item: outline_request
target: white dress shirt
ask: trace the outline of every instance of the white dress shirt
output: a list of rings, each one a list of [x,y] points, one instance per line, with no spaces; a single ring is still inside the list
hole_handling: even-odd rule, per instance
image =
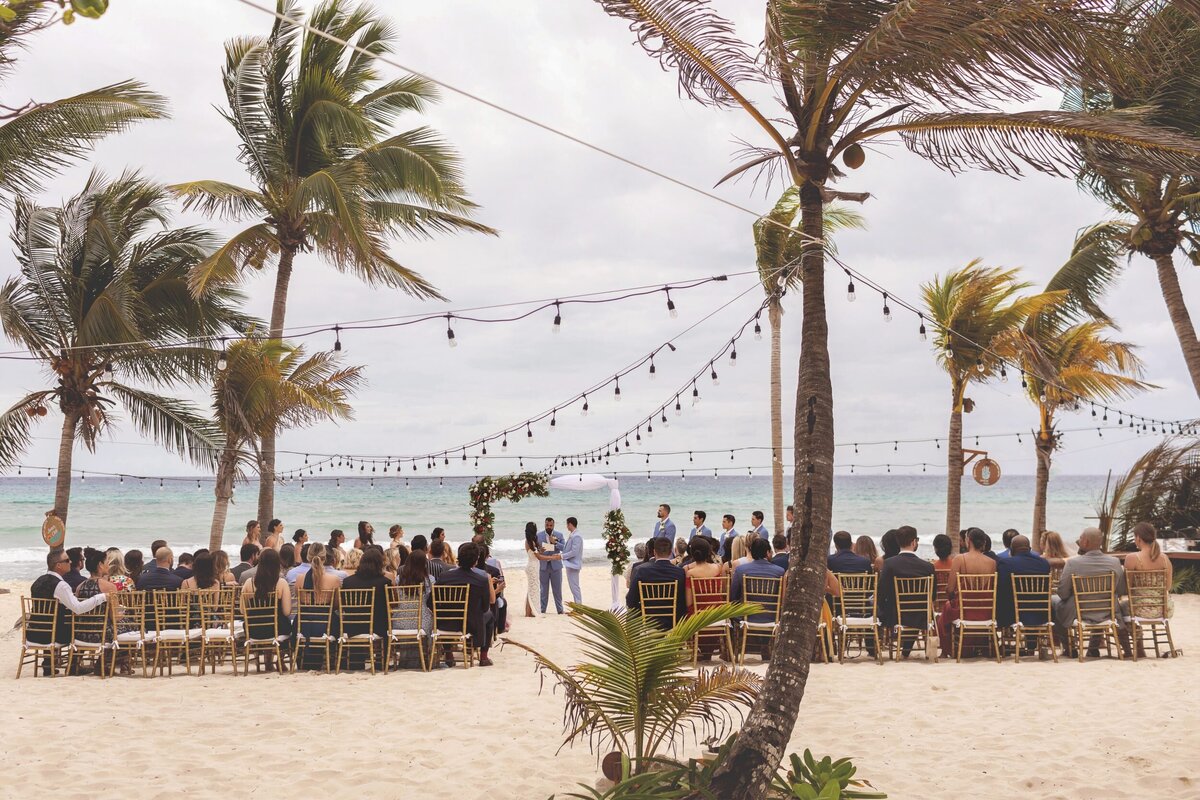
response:
[[[107,600],[107,595],[101,593],[89,598],[81,600],[77,598],[60,574],[54,572],[49,572],[59,579],[54,591],[54,597],[57,601],[71,610],[74,614],[83,614],[92,610]]]

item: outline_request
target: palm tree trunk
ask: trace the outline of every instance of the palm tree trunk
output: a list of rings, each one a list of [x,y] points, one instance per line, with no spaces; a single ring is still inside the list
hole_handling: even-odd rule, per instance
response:
[[[711,789],[713,796],[738,800],[761,800],[779,765],[793,731],[804,694],[821,611],[832,513],[834,438],[833,397],[830,376],[824,278],[824,252],[819,243],[806,250],[802,262],[802,334],[794,436],[794,501],[797,516],[789,535],[790,558],[777,638],[761,691],[745,721],[728,758],[713,779]],[[808,183],[801,187],[802,230],[817,243],[823,236],[823,203],[818,185]]]
[[[1169,316],[1176,332],[1195,391],[1200,397],[1200,343],[1184,300],[1176,271],[1170,253],[1160,253],[1153,256],[1157,268],[1158,278]]]
[[[258,517],[262,531],[267,531],[270,520],[274,517],[273,511],[275,483],[276,430],[271,428],[263,432],[258,459],[259,480]],[[286,310],[288,289],[292,273],[296,247],[283,246],[281,250],[277,272],[269,334],[272,339],[282,340]]]
[[[81,416],[77,411],[65,412],[60,438],[60,442],[57,466],[58,471],[56,479],[54,507],[54,512],[65,524],[67,520],[71,486],[74,439],[76,431]]]
[[[947,502],[945,534],[958,546],[961,517],[961,492],[964,455],[962,445],[962,413],[961,392],[956,386],[953,390],[952,411],[950,417],[947,452]]]
[[[209,550],[214,552],[222,548],[223,541],[223,534],[227,519],[229,505],[233,492],[236,452],[232,447],[226,447],[219,459],[214,490],[215,502],[213,517],[210,532]]]
[[[1035,486],[1034,511],[1032,533],[1033,548],[1036,552],[1041,553],[1042,537],[1046,529],[1046,514],[1049,474],[1054,446],[1053,434],[1039,434],[1035,441],[1035,449],[1037,458]]]
[[[768,307],[768,314],[771,331],[770,390],[771,411],[772,473],[774,532],[779,533],[786,531],[786,521],[784,508],[783,487],[784,458],[783,453],[781,379],[781,324],[782,310],[780,298],[777,294],[772,294]]]

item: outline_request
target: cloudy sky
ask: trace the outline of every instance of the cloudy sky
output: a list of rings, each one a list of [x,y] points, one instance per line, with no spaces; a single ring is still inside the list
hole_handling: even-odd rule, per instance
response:
[[[750,217],[450,92],[430,114],[407,119],[405,127],[432,124],[460,149],[480,219],[502,231],[499,238],[465,235],[428,242],[397,241],[394,256],[432,281],[449,299],[449,304],[420,303],[398,292],[374,290],[303,255],[292,280],[289,327],[439,311],[681,281],[754,269]],[[449,350],[441,323],[343,336],[347,359],[366,366],[370,385],[357,397],[355,422],[285,434],[280,447],[309,452],[408,454],[435,452],[496,432],[568,400],[682,332],[744,291],[744,295],[677,340],[678,352],[658,358],[655,383],[643,371],[621,382],[623,403],[601,391],[585,419],[574,409],[560,414],[556,433],[537,427],[532,445],[515,435],[511,456],[570,453],[600,445],[668,402],[679,384],[707,363],[759,304],[762,292],[745,276],[674,295],[680,316],[669,318],[661,293],[626,303],[565,309],[562,335],[551,336],[552,311],[512,325],[455,325],[459,347]],[[437,3],[377,3],[398,27],[397,61],[701,187],[709,187],[728,170],[739,141],[761,139],[737,112],[710,110],[677,96],[674,77],[643,55],[622,23],[608,18],[591,2],[441,0]],[[187,3],[117,0],[105,18],[41,33],[5,87],[6,104],[50,99],[126,78],[139,78],[170,99],[172,119],[140,126],[99,146],[91,162],[110,172],[137,167],[167,183],[202,178],[244,182],[232,129],[220,118],[222,44],[232,36],[266,33],[272,19],[232,0]],[[989,174],[947,175],[893,145],[877,148],[841,188],[873,193],[864,209],[870,231],[839,236],[841,256],[903,298],[916,299],[920,283],[978,257],[991,264],[1022,268],[1028,280],[1042,284],[1068,254],[1075,231],[1106,213],[1068,181],[1035,176],[1020,181]],[[877,298],[863,293],[854,305],[844,301],[844,276],[829,273],[832,362],[839,443],[942,437],[947,427],[949,387],[909,314],[884,323]],[[646,443],[650,450],[697,450],[768,444],[768,343],[745,338],[735,370],[719,364],[720,386],[701,381],[702,401]],[[1138,258],[1108,304],[1160,389],[1123,405],[1141,414],[1171,419],[1195,414],[1195,399],[1149,262]],[[1055,471],[1073,474],[1121,470],[1150,445],[1150,438],[1093,430],[1068,435]],[[144,442],[125,424],[93,455],[77,455],[77,468],[155,475],[192,474],[195,469]],[[966,418],[966,435],[1029,431],[1037,415],[1012,380],[971,390],[977,410]],[[839,464],[938,463],[946,452],[929,445],[888,445],[838,448]],[[1012,436],[982,442],[1008,473],[1032,473],[1031,439]],[[791,297],[784,330],[785,419],[790,419],[799,343],[799,308]],[[34,366],[0,362],[0,400],[5,406],[46,379]],[[720,0],[719,7],[751,42],[759,40],[761,1]],[[715,190],[731,200],[765,212],[777,192],[743,183]],[[53,464],[58,426],[49,416],[25,463]],[[83,164],[48,185],[42,199],[52,203],[77,191],[89,167]],[[253,312],[267,315],[273,278],[264,274],[246,282]],[[727,455],[653,459],[653,467],[732,466]],[[1200,298],[1200,271],[1179,263],[1185,297]],[[1067,430],[1093,424],[1086,412],[1063,418]],[[763,466],[766,456],[746,454],[735,465]],[[497,475],[517,466],[494,461],[487,471]],[[310,347],[331,347],[328,336],[307,340]],[[0,276],[16,270],[6,250]],[[637,457],[619,464],[646,469]]]

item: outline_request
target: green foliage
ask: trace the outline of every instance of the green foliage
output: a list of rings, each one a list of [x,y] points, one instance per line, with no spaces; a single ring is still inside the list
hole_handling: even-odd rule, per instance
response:
[[[1149,450],[1136,460],[1127,472],[1116,480],[1105,504],[1097,506],[1096,511],[1106,535],[1106,550],[1133,550],[1132,528],[1138,521],[1151,522],[1162,533],[1184,528],[1200,526],[1200,495],[1192,489],[1200,475],[1200,441],[1167,439]]]
[[[499,478],[486,476],[470,486],[471,518],[473,533],[485,535],[486,542],[490,545],[494,536],[495,515],[490,505],[500,499],[515,503],[528,496],[547,497],[549,476],[543,472],[524,472]]]
[[[630,561],[631,555],[628,545],[631,533],[626,523],[623,511],[618,508],[609,511],[606,516],[603,532],[605,539],[606,552],[611,564],[611,574],[615,576],[623,575],[626,567]]]
[[[886,793],[861,790],[857,787],[870,786],[866,782],[854,779],[857,769],[848,757],[833,761],[829,755],[817,762],[809,749],[805,749],[802,757],[794,753],[789,756],[790,766],[786,773],[776,775],[772,787],[784,797],[790,797],[799,800],[865,800],[869,798],[887,798]]]
[[[1173,576],[1172,585],[1170,589],[1171,593],[1184,594],[1200,594],[1200,569],[1193,567],[1183,567],[1174,571]]]

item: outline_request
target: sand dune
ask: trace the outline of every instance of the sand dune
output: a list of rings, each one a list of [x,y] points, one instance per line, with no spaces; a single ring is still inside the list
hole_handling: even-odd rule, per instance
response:
[[[0,797],[91,797],[130,792],[141,798],[210,797],[317,797],[542,798],[598,777],[596,758],[583,747],[558,751],[563,706],[533,670],[531,658],[514,648],[498,651],[494,668],[380,675],[178,675],[172,679],[14,679],[19,640],[9,627],[18,615],[18,596],[28,584],[7,582],[14,594],[0,595],[0,707],[4,707],[5,735],[0,738]],[[1062,663],[1004,662],[814,665],[792,748],[855,758],[862,774],[893,797],[996,797],[1087,798],[1200,797],[1200,765],[1187,750],[1200,732],[1197,698],[1200,663],[1192,656],[1167,661]],[[566,616],[532,620],[514,617],[510,636],[569,663],[577,653]],[[1200,634],[1200,596],[1177,597],[1176,645],[1191,653]],[[584,571],[585,600],[608,603],[608,580],[601,569]],[[509,595],[522,598],[524,574],[513,570]]]

